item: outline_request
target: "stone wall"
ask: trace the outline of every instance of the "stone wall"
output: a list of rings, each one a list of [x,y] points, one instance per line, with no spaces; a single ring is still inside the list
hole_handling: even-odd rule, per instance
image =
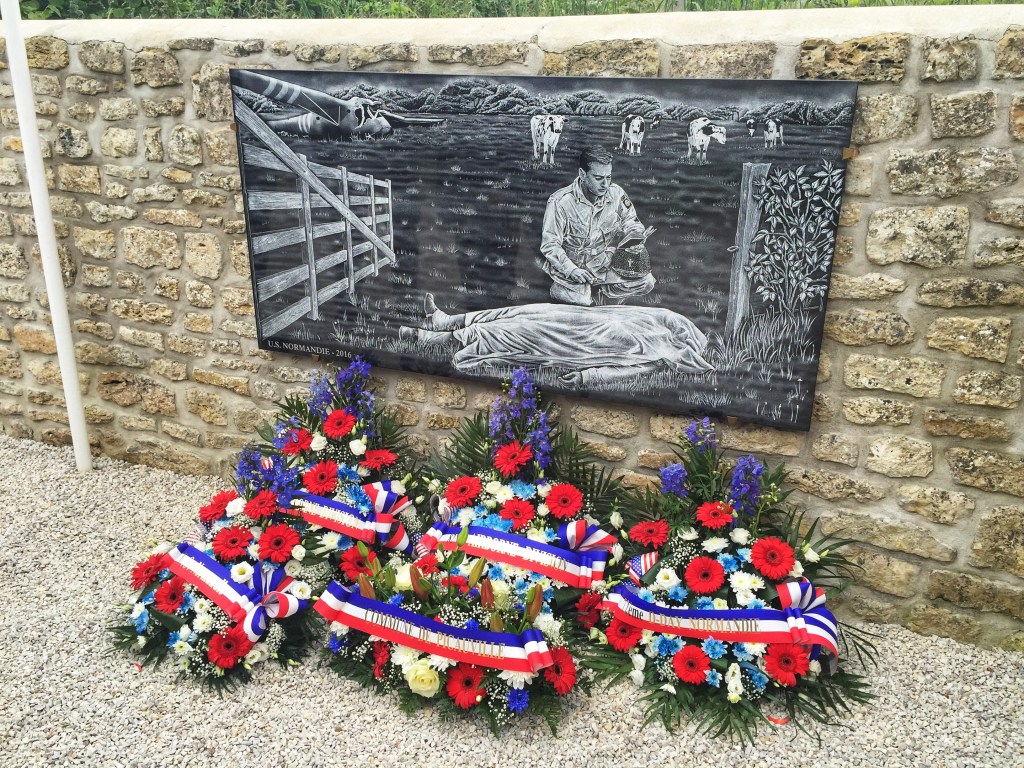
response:
[[[813,427],[808,434],[722,424],[724,446],[788,462],[797,499],[828,528],[857,539],[856,557],[866,570],[842,608],[857,615],[974,642],[1024,648],[1024,429],[1021,404],[1024,361],[1024,186],[1019,178],[1024,139],[1024,26],[1024,12],[1010,6],[534,20],[383,22],[93,22],[28,24],[29,52],[91,439],[97,451],[127,460],[192,473],[220,472],[283,395],[303,389],[315,361],[257,350],[227,77],[228,67],[317,68],[461,73],[754,78],[854,78],[862,82],[821,366]],[[0,72],[0,424],[9,435],[66,444],[69,435],[10,86]],[[685,419],[644,409],[561,399],[560,412],[629,483],[651,483]],[[380,390],[425,454],[466,414],[491,402],[492,388],[380,370]]]

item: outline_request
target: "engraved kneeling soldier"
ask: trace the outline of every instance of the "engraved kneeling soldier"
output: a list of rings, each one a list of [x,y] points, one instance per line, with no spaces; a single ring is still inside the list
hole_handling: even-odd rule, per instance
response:
[[[622,188],[611,182],[612,154],[600,148],[588,148],[580,154],[578,178],[549,197],[544,217],[541,250],[545,260],[543,268],[553,281],[549,296],[556,301],[586,306],[621,304],[628,299],[650,293],[655,283],[644,241],[654,231],[639,222],[634,207]]]

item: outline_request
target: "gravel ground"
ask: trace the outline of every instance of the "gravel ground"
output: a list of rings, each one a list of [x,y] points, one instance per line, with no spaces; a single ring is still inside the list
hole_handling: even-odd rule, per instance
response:
[[[110,652],[104,627],[115,615],[114,602],[127,598],[129,569],[152,540],[177,539],[190,530],[197,509],[219,484],[215,478],[195,478],[99,458],[94,473],[78,474],[71,451],[0,436],[0,503],[6,513],[0,523],[0,565],[8,597],[0,602],[0,673],[5,683],[0,706],[0,765],[7,766],[305,766],[463,765],[666,766],[756,765],[762,768],[805,766],[1024,766],[1024,654],[979,649],[941,638],[922,637],[896,626],[877,627],[882,672],[870,673],[877,699],[872,707],[856,711],[843,728],[824,731],[822,744],[787,725],[766,733],[757,748],[739,748],[723,740],[712,741],[685,730],[669,735],[658,725],[640,731],[642,716],[629,683],[589,699],[579,698],[563,720],[560,738],[551,739],[543,722],[528,719],[499,740],[478,724],[442,728],[435,716],[409,719],[393,705],[311,663],[286,673],[273,665],[260,670],[255,683],[222,699],[177,681],[170,667],[137,671],[127,655]]]

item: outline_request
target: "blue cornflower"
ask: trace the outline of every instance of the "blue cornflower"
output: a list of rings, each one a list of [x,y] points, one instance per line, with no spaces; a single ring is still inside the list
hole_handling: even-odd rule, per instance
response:
[[[678,586],[671,588],[668,592],[668,597],[673,600],[681,602],[685,601],[688,596],[688,592],[685,588]]]
[[[501,565],[493,564],[489,568],[487,574],[489,579],[493,581],[504,580],[504,571]]]
[[[733,655],[738,662],[748,662],[754,657],[748,650],[745,643],[737,643],[733,645],[732,651]]]
[[[676,463],[661,468],[659,473],[661,479],[662,491],[665,493],[674,493],[681,497],[685,497],[687,494],[685,483],[687,476],[686,470],[681,463]]]
[[[768,678],[762,671],[752,664],[748,663],[742,664],[742,668],[748,672],[755,687],[759,689],[763,689],[767,686]]]
[[[699,422],[695,421],[683,430],[686,437],[697,449],[699,453],[703,453],[709,449],[717,448],[717,442],[714,429],[709,418],[705,417]]]
[[[544,531],[545,538],[547,542],[551,542],[556,540],[558,536],[556,531],[552,528],[545,528]]]
[[[190,590],[186,590],[183,595],[183,601],[177,612],[183,615],[192,609],[195,602],[195,598],[193,594]]]
[[[718,555],[717,560],[723,567],[724,571],[728,574],[737,571],[740,564],[738,559],[733,555],[726,553],[722,553]]]
[[[179,631],[174,631],[169,634],[166,646],[170,648],[174,646],[181,639],[181,635]],[[186,641],[187,643],[187,638],[184,638]]]
[[[403,601],[404,596],[400,594],[395,594],[388,600],[388,604],[396,607],[401,605]]]
[[[711,659],[718,659],[725,655],[726,651],[726,644],[719,640],[712,638],[707,638],[702,645],[702,649],[707,656]]]
[[[710,669],[705,673],[706,681],[709,685],[715,687],[719,687],[721,680],[721,675],[717,670]]]
[[[696,600],[694,605],[695,609],[700,610],[714,610],[714,602],[712,598],[706,597],[701,597]]]
[[[525,500],[533,498],[536,494],[536,486],[518,479],[511,481],[509,486],[513,493],[519,498]]]
[[[554,588],[550,586],[543,590],[543,599],[545,603],[549,603],[553,599],[554,595]]]
[[[669,657],[682,650],[683,644],[681,638],[664,635],[659,635],[654,640],[654,647],[656,651],[660,656]]]
[[[508,707],[510,711],[517,714],[522,712],[527,708],[529,701],[529,693],[524,689],[511,689],[508,695]]]

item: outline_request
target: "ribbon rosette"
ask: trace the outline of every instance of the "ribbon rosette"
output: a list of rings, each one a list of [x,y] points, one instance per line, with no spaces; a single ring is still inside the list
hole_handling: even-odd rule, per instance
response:
[[[395,515],[413,505],[406,496],[395,491],[395,481],[382,481],[361,486],[373,505],[373,511],[364,511],[344,502],[300,491],[295,494],[292,512],[307,522],[350,537],[369,545],[378,539],[386,547],[411,554],[412,546],[408,533]]]
[[[262,565],[254,569],[253,577],[244,584],[233,581],[229,569],[202,551],[183,542],[168,553],[168,569],[196,588],[225,612],[233,622],[241,622],[251,642],[258,642],[268,627],[268,619],[284,619],[297,613],[308,605],[308,600],[299,599],[287,590],[295,580],[285,575],[283,569],[273,569]]]
[[[788,582],[777,585],[778,598],[789,627],[793,643],[803,645],[822,645],[838,656],[838,651],[835,643],[837,636],[837,623],[832,613],[825,607],[826,597],[823,589],[814,587],[807,579],[796,582]]]

